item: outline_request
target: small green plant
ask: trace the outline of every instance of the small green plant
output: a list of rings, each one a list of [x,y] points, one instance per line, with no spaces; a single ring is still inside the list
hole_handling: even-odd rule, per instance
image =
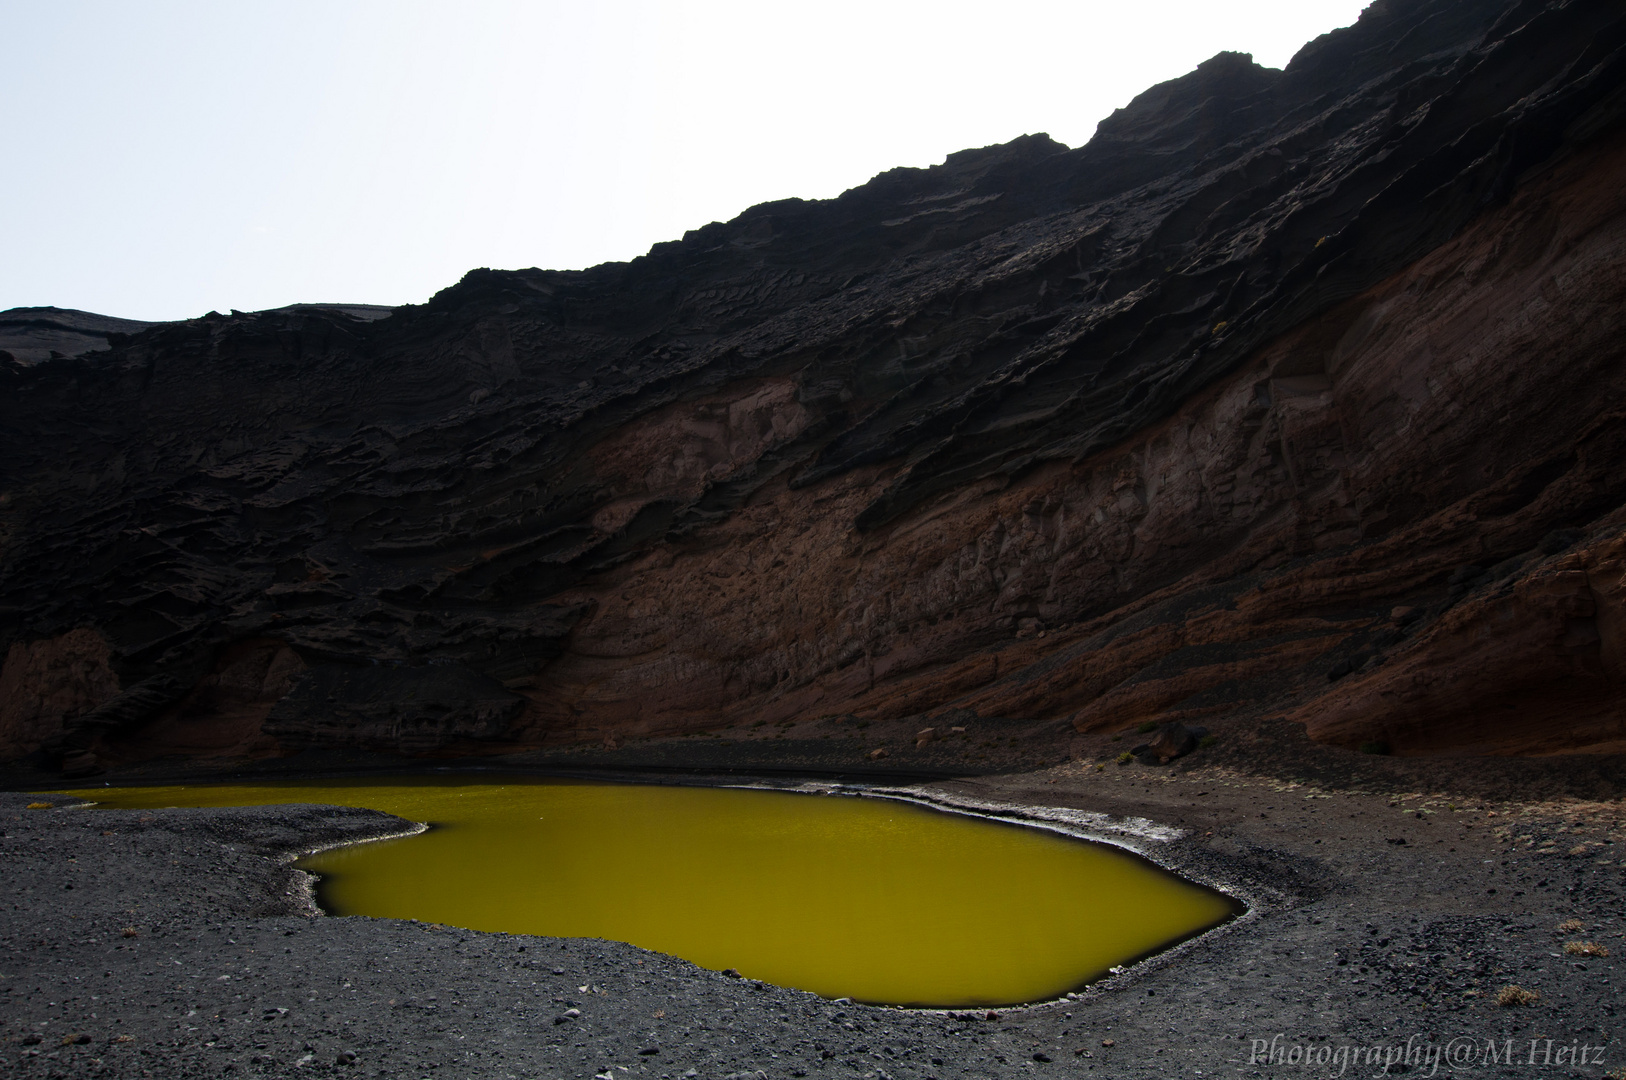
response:
[[[1388,755],[1390,752],[1390,747],[1386,742],[1380,741],[1371,741],[1360,744],[1359,749],[1361,753],[1376,755]]]
[[[1121,766],[1127,765],[1134,760],[1134,755],[1126,751],[1116,757],[1117,764]]]
[[[1111,736],[1110,741],[1115,742],[1121,741],[1123,735],[1119,734],[1115,734]]]
[[[1205,748],[1210,747],[1216,744],[1218,740],[1217,736],[1209,734],[1202,737],[1199,741],[1199,747]]]
[[[1136,731],[1140,734],[1147,734],[1156,730],[1158,726],[1155,721],[1146,721],[1137,725]]]

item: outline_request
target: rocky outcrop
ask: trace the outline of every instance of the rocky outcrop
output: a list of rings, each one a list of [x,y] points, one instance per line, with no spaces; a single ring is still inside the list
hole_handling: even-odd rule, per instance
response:
[[[21,368],[49,360],[108,350],[112,344],[153,325],[147,322],[109,317],[76,310],[50,307],[35,307],[0,310],[0,365],[12,368]]]
[[[109,350],[126,342],[132,335],[161,324],[106,316],[77,310],[48,307],[20,307],[0,311],[0,366],[21,369],[42,362]],[[377,305],[299,304],[276,310],[277,314],[315,313],[368,321],[387,317],[394,309]]]
[[[459,664],[424,667],[362,667],[329,663],[308,670],[270,710],[264,730],[286,747],[299,748],[313,744],[418,753],[437,750],[463,740],[495,739],[503,734],[526,701],[490,678]]]
[[[93,627],[122,686],[164,674],[193,689],[142,731],[225,730],[213,745],[243,753],[318,744],[454,752],[670,732],[827,713],[948,723],[952,716],[1068,718],[1081,732],[1219,716],[1293,715],[1318,739],[1406,751],[1599,749],[1620,740],[1620,669],[1621,395],[1626,249],[1626,24],[1610,4],[1422,0],[1374,4],[1354,27],[1319,38],[1279,73],[1226,53],[1136,99],[1075,151],[1039,135],[886,174],[832,201],[769,203],[625,263],[578,272],[476,271],[423,306],[378,313],[311,307],[156,326],[94,354],[0,371],[0,608],[12,654]],[[285,678],[222,676],[262,661],[286,651]]]
[[[1206,728],[1199,726],[1188,727],[1176,719],[1157,726],[1148,742],[1134,747],[1129,752],[1144,764],[1162,765],[1193,752],[1209,734]]]
[[[1626,537],[1617,518],[1608,532],[1584,550],[1555,559],[1521,561],[1473,579],[1480,587],[1391,660],[1295,711],[1315,739],[1354,745],[1371,742],[1412,751],[1471,748],[1510,753],[1547,753],[1578,749],[1626,751],[1626,720],[1622,622],[1626,612],[1621,556]]]
[[[66,733],[68,723],[118,694],[119,680],[111,665],[110,645],[97,632],[82,627],[51,638],[11,644],[0,672],[0,754],[10,759],[48,746],[58,746]]]

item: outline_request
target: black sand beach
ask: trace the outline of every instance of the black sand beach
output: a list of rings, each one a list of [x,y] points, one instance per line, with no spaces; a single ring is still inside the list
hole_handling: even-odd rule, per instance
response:
[[[1243,918],[1061,1001],[977,1014],[867,1007],[726,976],[619,943],[492,934],[396,920],[323,917],[290,857],[323,845],[398,832],[409,824],[374,811],[298,806],[216,810],[106,811],[19,793],[0,796],[9,899],[0,912],[0,1013],[8,1074],[45,1077],[366,1075],[396,1077],[972,1077],[1026,1075],[1369,1075],[1453,1068],[1474,1075],[1604,1075],[1623,1064],[1615,1027],[1624,928],[1620,800],[1514,802],[1397,786],[1335,789],[1208,763],[1179,772],[1085,759],[1044,770],[916,785],[914,795],[1020,816],[1059,807],[1144,818],[1176,828],[1180,839],[1131,841],[1159,863],[1226,887],[1250,905]],[[1539,994],[1533,1004],[1498,1006],[1498,993],[1512,984]],[[1572,940],[1604,946],[1611,957],[1565,954]]]

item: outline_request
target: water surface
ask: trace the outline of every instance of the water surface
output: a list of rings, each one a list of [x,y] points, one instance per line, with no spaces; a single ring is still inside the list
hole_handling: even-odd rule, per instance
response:
[[[487,931],[619,940],[781,985],[871,1002],[959,1007],[1041,1000],[1072,990],[1122,963],[1214,926],[1237,912],[1234,901],[1116,848],[889,800],[714,788],[590,783],[531,778],[412,778],[92,789],[74,793],[115,808],[323,803],[373,808],[434,826],[418,836],[349,846],[306,857],[297,865],[321,876],[317,900],[331,914],[419,919]]]

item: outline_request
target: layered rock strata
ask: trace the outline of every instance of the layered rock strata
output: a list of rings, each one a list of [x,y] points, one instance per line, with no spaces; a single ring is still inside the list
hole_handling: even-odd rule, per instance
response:
[[[1626,747],[1622,323],[1626,323],[1626,19],[1608,3],[1375,3],[1356,25],[1311,42],[1283,72],[1226,53],[1138,97],[1075,151],[1038,136],[886,174],[832,201],[767,203],[626,263],[573,272],[478,270],[425,305],[379,314],[323,307],[210,317],[110,338],[109,350],[0,371],[0,623],[9,652],[0,682],[0,749],[268,753],[319,744],[455,754],[814,715],[1068,718],[1081,732],[1230,715],[1290,715],[1321,740],[1410,752],[1536,753]],[[174,687],[171,700],[91,716],[136,685]]]

